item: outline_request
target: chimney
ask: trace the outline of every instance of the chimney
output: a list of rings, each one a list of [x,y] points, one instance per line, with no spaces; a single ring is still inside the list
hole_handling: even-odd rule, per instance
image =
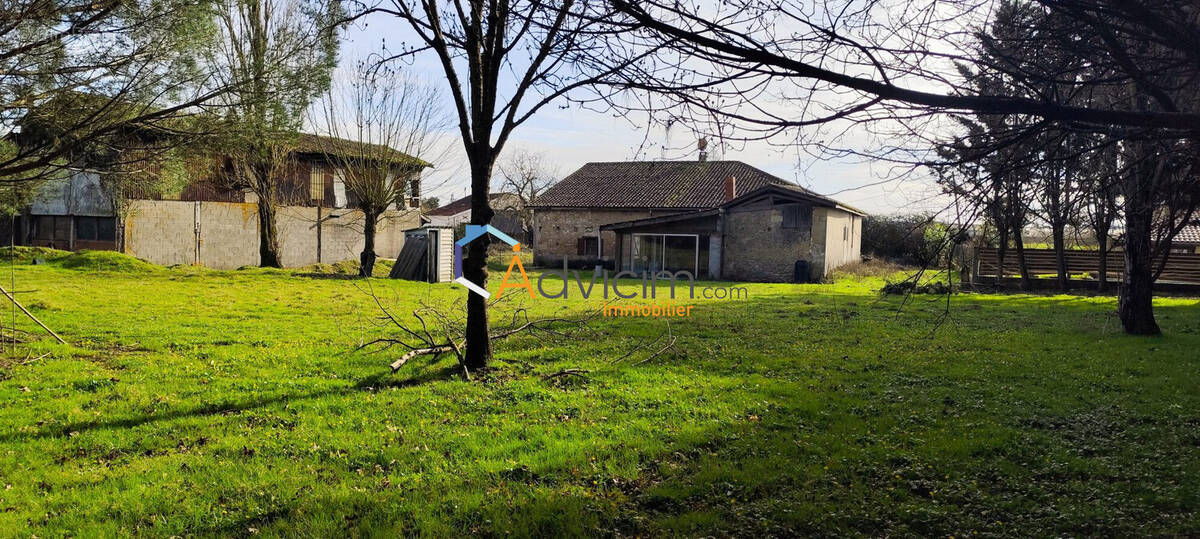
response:
[[[736,197],[736,178],[732,175],[728,175],[724,180],[723,184],[724,190],[724,202],[728,202]]]
[[[701,137],[697,143],[698,152],[699,156],[698,160],[702,162],[706,161],[708,154],[706,150],[707,146],[707,138]]]

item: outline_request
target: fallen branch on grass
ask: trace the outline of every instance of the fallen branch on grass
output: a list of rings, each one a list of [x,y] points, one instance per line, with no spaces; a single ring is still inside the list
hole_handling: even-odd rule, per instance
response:
[[[414,349],[406,353],[402,357],[390,364],[392,371],[395,372],[400,368],[408,361],[413,358],[422,355],[437,355],[448,352],[454,351],[455,347],[449,344],[426,348]]]
[[[378,319],[388,327],[398,331],[398,335],[377,338],[359,345],[356,350],[372,349],[376,352],[383,352],[398,347],[408,350],[400,357],[389,364],[393,374],[416,357],[431,356],[435,360],[443,354],[454,354],[466,379],[471,380],[470,371],[466,368],[464,352],[465,340],[465,310],[460,299],[447,307],[438,307],[421,302],[419,307],[411,312],[411,320],[403,321],[386,307],[367,282],[365,292],[371,295],[382,314]],[[508,325],[495,330],[488,338],[494,342],[520,335],[544,338],[557,337],[576,337],[583,333],[592,331],[588,326],[589,321],[603,314],[601,309],[582,316],[570,317],[530,318],[528,310],[521,307],[514,310]],[[504,301],[499,297],[488,302],[489,310]]]
[[[641,365],[647,363],[668,350],[674,349],[677,340],[675,335],[673,334],[669,320],[666,320],[667,328],[665,333],[658,336],[651,344],[657,343],[665,338],[666,344],[657,351],[646,358],[632,364],[634,365]]]
[[[585,374],[591,371],[575,368],[570,368],[542,376],[543,381],[562,377],[575,376],[585,379],[589,379]]]
[[[15,298],[11,293],[2,287],[0,287],[0,292],[16,306],[23,313],[59,342],[61,344],[66,344],[66,341],[31,313],[19,302]]]

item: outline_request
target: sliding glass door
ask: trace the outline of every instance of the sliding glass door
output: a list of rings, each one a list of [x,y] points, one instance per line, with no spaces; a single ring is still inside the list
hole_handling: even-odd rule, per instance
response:
[[[694,277],[698,277],[700,244],[698,235],[690,234],[632,234],[630,269],[636,273],[647,272],[654,273],[665,270],[670,272],[689,271]]]

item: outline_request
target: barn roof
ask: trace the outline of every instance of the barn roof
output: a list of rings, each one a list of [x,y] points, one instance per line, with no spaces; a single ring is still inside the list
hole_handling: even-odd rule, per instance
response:
[[[334,156],[353,159],[362,158],[391,163],[397,165],[412,165],[422,167],[431,167],[431,164],[417,157],[412,156],[389,146],[327,136],[304,133],[300,133],[296,139],[294,149],[295,153]]]
[[[452,216],[467,211],[471,209],[471,196],[466,196],[429,211],[424,214],[428,216]],[[489,201],[496,201],[506,196],[516,196],[509,193],[501,192],[489,193]]]

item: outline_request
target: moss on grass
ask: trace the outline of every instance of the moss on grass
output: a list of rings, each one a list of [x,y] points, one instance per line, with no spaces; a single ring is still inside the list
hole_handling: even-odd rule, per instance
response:
[[[0,262],[7,263],[14,261],[18,264],[32,264],[39,260],[46,261],[53,261],[71,255],[72,252],[43,247],[17,246],[15,247],[0,247]]]
[[[79,271],[117,272],[126,273],[144,273],[162,270],[163,268],[132,256],[112,251],[97,251],[85,250],[69,254],[55,261],[62,267]]]

